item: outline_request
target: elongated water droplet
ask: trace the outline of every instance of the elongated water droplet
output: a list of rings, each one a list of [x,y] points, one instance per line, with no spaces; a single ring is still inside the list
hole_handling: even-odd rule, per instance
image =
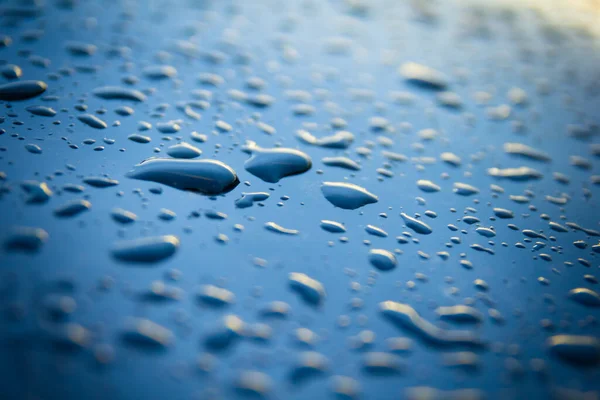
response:
[[[90,114],[84,114],[77,117],[80,121],[93,128],[98,129],[105,129],[108,127],[107,123],[102,120],[94,115]]]
[[[22,227],[16,227],[11,229],[7,238],[5,239],[4,246],[8,251],[15,251],[34,252],[40,249],[44,243],[48,240],[49,236],[47,232],[44,229],[31,227]]]
[[[369,192],[364,188],[351,183],[341,182],[324,182],[321,188],[322,193],[329,202],[335,206],[340,208],[353,210],[364,206],[378,202],[378,197],[375,195]]]
[[[28,81],[21,81],[8,83],[0,85],[0,100],[11,101],[25,100],[31,98],[38,96],[47,90],[47,83],[40,81],[26,80]]]
[[[547,345],[552,352],[565,360],[581,364],[594,364],[600,362],[600,339],[593,336],[569,335],[557,335],[549,338],[547,342]]]
[[[288,235],[295,235],[299,234],[299,231],[297,230],[285,228],[273,222],[268,222],[265,224],[265,228],[270,231],[277,233]]]
[[[114,86],[105,86],[94,89],[92,92],[97,97],[108,100],[126,100],[138,102],[142,102],[146,100],[146,96],[142,92],[132,89],[125,88]]]
[[[192,191],[207,195],[215,195],[229,192],[237,186],[239,182],[237,175],[233,169],[224,163],[216,160],[194,160],[154,158],[143,161],[125,175],[130,178],[161,183],[182,190]]]
[[[321,228],[326,231],[333,233],[341,233],[346,232],[346,229],[343,224],[340,223],[335,221],[327,220],[322,220],[321,223]]]
[[[113,246],[112,255],[121,261],[147,263],[152,263],[160,261],[173,255],[178,248],[180,243],[178,237],[171,235],[160,236],[143,238],[131,240],[126,240],[118,242]]]
[[[59,217],[72,217],[90,209],[91,207],[91,202],[84,200],[72,200],[58,207],[54,210],[54,214]]]
[[[430,234],[434,231],[424,222],[414,218],[405,213],[401,213],[400,215],[403,219],[406,224],[406,226],[418,233],[426,235]]]
[[[316,305],[320,304],[324,301],[325,295],[325,290],[322,284],[316,280],[303,273],[298,273],[294,272],[289,274],[289,278],[290,286],[308,303]]]

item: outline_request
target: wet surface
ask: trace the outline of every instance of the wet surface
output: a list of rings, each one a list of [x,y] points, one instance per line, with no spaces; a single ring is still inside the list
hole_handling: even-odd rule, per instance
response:
[[[0,399],[221,399],[244,398],[439,399],[526,398],[589,399],[600,396],[600,301],[599,272],[600,38],[593,11],[582,12],[574,2],[550,9],[510,2],[398,1],[121,1],[22,1],[0,3],[0,242]]]

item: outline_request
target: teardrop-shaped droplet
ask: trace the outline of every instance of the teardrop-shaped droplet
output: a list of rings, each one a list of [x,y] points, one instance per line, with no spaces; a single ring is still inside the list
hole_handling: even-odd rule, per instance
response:
[[[116,258],[122,261],[133,262],[151,263],[160,261],[173,255],[179,247],[180,242],[177,236],[171,235],[151,237],[138,239],[121,241],[116,243],[112,250],[112,255]]]
[[[321,188],[323,194],[327,200],[335,206],[344,209],[356,209],[366,205],[378,202],[378,197],[368,191],[364,188],[354,184],[343,182],[324,182]]]
[[[253,154],[245,163],[244,166],[247,171],[266,182],[273,183],[277,183],[281,179],[285,177],[301,174],[309,170],[312,165],[312,160],[306,153],[290,148],[279,148],[263,149],[252,143],[245,148]]]
[[[376,268],[380,270],[385,271],[390,270],[395,268],[397,264],[396,258],[393,253],[383,249],[371,249],[369,252],[369,260],[372,265]]]
[[[94,89],[92,93],[96,96],[103,99],[110,100],[128,100],[132,101],[141,102],[145,101],[146,97],[143,93],[137,90],[131,89],[115,86],[105,86]]]
[[[153,158],[144,161],[137,165],[126,175],[130,178],[161,183],[182,190],[187,190],[209,195],[215,195],[229,192],[239,184],[238,176],[233,169],[221,161],[215,160],[196,160]]]
[[[22,81],[7,83],[0,86],[0,100],[11,101],[25,100],[31,98],[38,96],[47,90],[47,83],[40,81],[26,80],[28,81]]]

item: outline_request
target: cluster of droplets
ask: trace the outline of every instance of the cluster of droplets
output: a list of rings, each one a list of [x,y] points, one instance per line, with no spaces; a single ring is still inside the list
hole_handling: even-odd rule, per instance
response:
[[[319,51],[332,65],[310,65],[307,84],[284,73],[301,62],[300,45],[283,33],[300,23],[296,14],[283,17],[281,32],[275,35],[277,59],[256,61],[239,43],[238,21],[223,32],[220,45],[230,51],[212,50],[198,45],[198,27],[170,39],[163,49],[137,62],[134,48],[71,40],[64,42],[57,59],[67,59],[73,66],[56,68],[50,59],[22,50],[23,66],[9,59],[0,66],[0,98],[7,113],[0,120],[0,199],[6,206],[52,219],[41,227],[15,223],[1,230],[4,256],[34,258],[62,244],[53,224],[80,219],[84,233],[95,235],[94,228],[83,223],[86,214],[118,230],[116,239],[94,241],[110,254],[110,262],[121,267],[173,267],[184,258],[227,251],[246,253],[240,240],[291,241],[296,253],[280,261],[290,299],[248,304],[248,318],[231,311],[243,299],[223,282],[199,284],[190,295],[179,270],[172,268],[163,280],[148,280],[148,288],[132,297],[151,304],[192,302],[212,316],[202,331],[196,369],[210,375],[219,356],[244,342],[272,344],[283,329],[281,321],[294,320],[292,336],[298,350],[286,373],[294,385],[329,375],[331,392],[347,400],[360,397],[363,378],[405,375],[411,368],[406,359],[422,344],[441,351],[443,366],[473,373],[484,369],[489,352],[505,355],[504,366],[511,378],[521,378],[527,368],[544,378],[555,359],[579,370],[600,364],[600,343],[596,317],[590,313],[576,328],[569,318],[553,318],[567,301],[591,313],[600,306],[597,277],[600,232],[593,197],[600,182],[596,164],[600,155],[598,119],[578,110],[579,124],[561,122],[552,134],[566,149],[554,144],[537,120],[557,121],[541,110],[561,95],[550,79],[536,78],[533,92],[517,86],[482,85],[471,75],[493,76],[493,72],[456,67],[445,71],[402,58],[396,48],[385,48],[379,67],[393,67],[393,89],[374,90],[390,80],[364,72],[356,82],[345,68],[364,58],[363,25],[378,18],[368,1],[346,1],[339,16],[339,35],[325,37]],[[79,305],[73,281],[60,281],[42,294],[40,326],[58,345],[90,351],[102,366],[118,361],[119,345],[158,351],[177,346],[178,331],[147,317],[130,317],[117,322],[121,342],[100,341],[89,324],[73,322]],[[516,284],[518,272],[506,264],[540,272],[534,284],[521,277],[522,285],[535,285],[535,307],[546,310],[535,332],[545,338],[543,349],[525,365],[515,327],[533,300],[526,293],[517,299],[504,299],[503,286]],[[337,242],[362,258],[346,258],[326,287],[320,267],[302,269],[292,262],[310,251],[327,256]],[[267,397],[280,385],[257,363],[239,373],[232,386],[238,394]],[[360,373],[350,374],[317,347],[331,336],[345,337],[349,354],[359,352]],[[466,7],[460,34],[470,40],[488,40],[493,28],[483,8]],[[431,386],[407,387],[405,398],[483,398],[486,392],[479,388],[448,390]],[[440,36],[440,15],[430,1],[414,2],[409,8],[416,21]],[[311,330],[303,317],[324,318],[323,310],[339,309],[340,299],[348,302],[351,311],[335,318],[336,332]],[[32,29],[0,37],[0,52],[44,39],[44,29]],[[121,73],[86,92],[76,91],[86,76],[109,78],[94,61],[121,64]],[[145,209],[155,206],[156,223],[173,231],[167,235],[119,200],[133,198]],[[556,50],[563,47],[564,31],[541,20],[541,34]],[[44,9],[28,3],[3,10],[15,18],[39,18]],[[384,337],[368,317],[371,312],[404,336]],[[213,242],[196,249],[195,230],[211,229],[218,225]],[[510,9],[496,11],[513,35],[522,35]],[[392,281],[397,287],[384,301],[373,302],[372,292]],[[220,265],[230,281],[243,276],[240,265]],[[284,218],[265,216],[276,207],[295,210],[295,218]],[[207,69],[195,75],[190,88],[184,61]],[[487,339],[489,325],[512,332],[499,340]],[[252,257],[253,267],[267,275],[271,259]],[[100,276],[98,292],[109,292],[117,278]],[[350,281],[350,300],[329,285]],[[25,305],[9,304],[13,320],[23,319]],[[21,166],[32,175],[15,181],[9,171]],[[95,155],[87,147],[106,156],[98,165],[83,162]],[[252,72],[260,61],[271,75],[260,77]],[[502,136],[502,146],[485,145],[489,135]],[[106,192],[116,196],[115,206],[105,212]],[[178,315],[177,324],[190,328],[189,315]],[[37,73],[24,73],[33,67],[46,72],[42,81]],[[558,397],[580,392],[558,388]],[[243,232],[258,223],[263,231]],[[65,168],[47,173],[58,161]],[[433,285],[431,275],[445,275]],[[597,98],[597,81],[589,89]],[[164,199],[178,199],[177,208]],[[576,212],[585,203],[590,212]],[[356,275],[369,277],[362,285]],[[122,170],[110,166],[114,158]],[[489,283],[480,276],[496,277]],[[361,331],[348,329],[353,322]],[[572,98],[563,99],[571,108]]]

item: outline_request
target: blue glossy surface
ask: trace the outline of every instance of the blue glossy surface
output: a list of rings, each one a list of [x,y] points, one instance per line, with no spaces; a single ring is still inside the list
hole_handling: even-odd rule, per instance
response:
[[[343,375],[357,379],[363,399],[403,399],[406,387],[427,386],[443,389],[480,388],[488,398],[561,398],[557,388],[599,392],[599,367],[568,363],[550,354],[545,340],[560,333],[600,337],[598,309],[569,299],[568,292],[575,288],[600,289],[582,275],[598,276],[597,238],[572,229],[564,233],[551,230],[542,213],[564,226],[567,221],[598,231],[598,157],[592,153],[600,121],[598,88],[599,38],[575,28],[561,27],[525,8],[484,3],[435,2],[426,16],[408,2],[370,2],[364,13],[342,1],[264,1],[76,2],[72,9],[57,6],[68,2],[47,1],[36,18],[13,17],[4,9],[2,34],[12,37],[12,45],[0,49],[0,60],[21,66],[23,80],[42,80],[49,85],[42,97],[1,104],[0,169],[7,177],[0,184],[0,239],[6,241],[15,226],[42,227],[50,236],[37,253],[0,251],[0,397],[10,399],[180,399],[239,398],[232,385],[243,370],[260,370],[272,378],[271,399],[333,398],[330,376]],[[130,179],[126,175],[138,162],[153,156],[166,157],[166,149],[180,138],[202,150],[200,158],[220,160],[235,170],[242,183],[229,193],[211,198],[156,183]],[[385,319],[379,308],[382,301],[404,302],[436,326],[473,330],[489,345],[483,348],[439,347]],[[268,184],[243,168],[250,155],[242,149],[249,139],[266,149],[278,146],[302,150],[312,158],[312,169]],[[229,313],[249,323],[265,322],[272,327],[272,338],[266,343],[246,338],[215,354],[215,366],[209,373],[201,372],[196,359],[208,350],[203,343]],[[173,256],[149,266],[119,262],[110,253],[117,241],[162,235],[177,235],[182,243]],[[408,83],[396,71],[403,62],[420,62],[448,76],[448,89],[461,95],[463,110],[438,106],[435,91]],[[386,339],[403,335],[414,340],[411,352],[399,356],[405,365],[399,375],[379,376],[362,367],[365,351],[388,352]],[[133,345],[123,337],[130,317],[147,318],[171,330],[175,338],[165,350]],[[322,182],[346,182],[362,186],[378,197],[378,202],[355,210],[336,208],[321,193]],[[318,138],[335,133],[329,126],[332,118],[342,117],[355,138],[348,151],[310,145],[299,140],[295,131],[305,128]],[[327,374],[296,383],[289,379],[299,354],[311,348],[329,359]],[[507,92],[515,86],[527,92],[528,106],[511,105],[510,118],[495,122],[473,96],[479,90],[493,94],[488,106],[510,104]],[[484,322],[474,326],[440,321],[434,309],[463,303],[471,297]],[[309,304],[290,287],[289,273],[303,273],[323,284],[327,296],[319,305]],[[247,77],[261,77],[274,104],[264,107],[230,99],[229,89],[255,93],[245,85]],[[235,294],[235,303],[218,308],[198,302],[196,291],[200,284],[220,285]],[[91,336],[83,348],[69,350],[55,344],[67,321],[87,328]],[[49,318],[45,300],[49,294],[66,294],[74,299],[78,307],[62,322]],[[525,182],[490,177],[487,168],[534,167],[544,178]],[[196,100],[193,90],[210,89],[213,98],[199,120],[180,111],[176,103]],[[144,102],[100,98],[92,93],[102,86],[129,87],[146,93]],[[476,352],[481,366],[474,371],[444,366],[444,354],[459,350]],[[552,162],[539,162],[504,153],[505,142],[520,142],[549,154]],[[55,194],[45,203],[29,203],[20,183],[30,180],[45,181]],[[142,296],[157,279],[185,291],[180,300],[152,300]],[[368,262],[370,249],[398,250],[396,268],[379,272]],[[298,115],[285,90],[311,91],[314,115]],[[76,198],[91,202],[90,210],[69,218],[57,218],[52,211]],[[142,71],[160,63],[161,51],[169,52],[164,63],[178,70],[175,78],[151,80]],[[292,307],[289,318],[272,322],[259,312],[271,301],[285,301]],[[342,34],[354,39],[348,55],[325,52],[328,38]],[[361,163],[360,172],[325,166],[322,157],[347,156]],[[399,213],[419,214],[434,232],[425,236],[409,229]],[[293,338],[295,328],[308,327],[320,337],[313,348],[299,346]],[[64,45],[73,40],[98,46],[93,56],[73,56]],[[248,208],[236,208],[236,200],[249,192],[269,192],[270,197]],[[352,338],[364,330],[375,332],[370,350],[352,349]],[[123,208],[139,216],[132,224],[121,225],[110,216],[114,208]],[[89,176],[108,176],[119,185],[100,188],[82,183]],[[590,126],[591,138],[582,141],[567,134],[570,125]],[[107,129],[95,129],[77,119],[82,114],[93,114],[107,123]],[[452,193],[455,181],[475,186],[480,192],[467,197]],[[225,82],[215,88],[198,82],[200,73],[219,74]],[[320,228],[322,219],[344,223],[346,233],[332,233]],[[372,131],[370,118],[383,115],[394,130]],[[53,117],[32,115],[27,107],[45,105],[59,112]],[[508,198],[531,189],[533,210]],[[394,91],[407,91],[415,97],[412,106],[393,102]],[[268,221],[300,232],[296,235],[279,234],[264,228]],[[490,221],[495,207],[513,210],[515,218]],[[196,44],[190,57],[173,49],[179,39]],[[160,133],[158,123],[182,120],[177,133]],[[271,136],[251,122],[256,113],[277,131]],[[463,160],[456,168],[441,161],[442,152],[453,152]],[[109,345],[115,356],[106,366],[98,362],[98,352]],[[526,243],[525,228],[556,237],[555,241],[534,238]],[[52,61],[47,68],[35,66],[23,50]],[[416,185],[423,178],[440,186],[440,192],[425,192]],[[591,161],[590,170],[572,166],[570,156],[581,156]],[[571,198],[565,206],[553,204],[544,198],[565,193]],[[26,42],[21,33],[37,29],[44,30],[38,41]],[[532,359],[542,359],[547,370],[543,377],[533,371]],[[536,87],[536,78],[546,79],[552,90],[543,96]],[[439,136],[429,142],[418,137],[422,129],[435,129]],[[408,156],[405,162],[387,160],[384,149]],[[135,132],[152,138],[146,145],[126,139]],[[83,194],[59,190],[65,184],[84,185]],[[364,231],[371,224],[390,234],[383,238]],[[488,239],[475,230],[493,225],[496,236]],[[362,158],[355,151],[373,141],[371,155]],[[569,175],[568,186],[552,179],[553,171]],[[163,207],[177,214],[174,220],[158,219]],[[471,225],[457,220],[471,213],[482,221]],[[114,46],[128,46],[122,57],[108,54]],[[387,162],[393,177],[384,177],[376,171]],[[227,219],[207,218],[207,209],[226,214]],[[114,111],[125,105],[136,111],[129,117]],[[192,131],[208,135],[205,143],[192,140]],[[377,143],[378,135],[393,139],[389,148]],[[475,279],[487,281],[487,293],[475,288]],[[140,80],[131,87],[121,81],[131,74]],[[151,122],[152,130],[138,132],[139,121]],[[215,127],[220,120],[234,127],[229,133]],[[350,309],[353,297],[364,301],[359,311]],[[474,243],[494,250],[494,255],[469,247]],[[404,231],[413,234],[404,245],[396,240]],[[501,312],[503,323],[489,316],[489,308]],[[523,121],[526,131],[516,132],[512,121]],[[28,152],[26,144],[41,146],[41,154]],[[581,250],[572,243],[584,239],[590,246]],[[340,316],[349,316],[349,326],[340,329]],[[505,191],[495,196],[489,185],[500,185]],[[553,331],[541,327],[544,318],[553,322]],[[170,106],[156,117],[156,107],[164,103]],[[472,270],[460,265],[462,258],[472,262]],[[60,72],[62,67],[75,68],[71,76]],[[438,218],[424,217],[425,210],[434,210]],[[533,249],[536,241],[546,242],[545,249]],[[87,104],[87,111],[76,110],[76,104]],[[462,240],[447,248],[452,236]],[[447,261],[435,254],[447,250]]]

